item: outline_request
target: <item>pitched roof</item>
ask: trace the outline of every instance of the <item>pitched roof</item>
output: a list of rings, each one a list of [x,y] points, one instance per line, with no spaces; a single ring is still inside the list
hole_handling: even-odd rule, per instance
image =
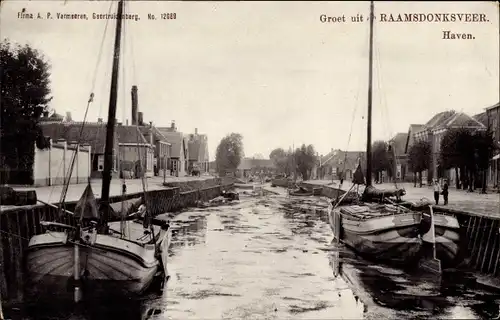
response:
[[[486,126],[482,124],[482,123],[470,116],[464,113],[460,112],[449,118],[447,122],[442,124],[441,127],[477,127],[482,128]]]
[[[473,118],[485,126],[488,126],[488,117],[486,111],[481,113],[480,113],[473,116]]]
[[[168,141],[166,137],[154,126],[140,126],[139,129],[144,137],[148,140],[147,136],[151,133],[153,134],[153,142],[160,141],[168,143]]]
[[[492,106],[486,108],[486,110],[488,110],[496,108],[500,108],[500,102],[497,103]]]
[[[184,141],[183,134],[180,132],[171,132],[167,131],[162,128],[158,128],[158,129],[171,145],[171,157],[176,158],[180,158],[183,142]]]
[[[119,125],[115,127],[115,133],[117,136],[119,143],[132,143],[149,144],[149,140],[148,142],[140,131],[137,126],[127,126]]]
[[[407,138],[404,151],[403,154],[407,153],[411,143],[413,142],[415,133],[422,131],[422,130],[424,127],[424,125],[420,124],[410,124],[410,126],[408,132]]]
[[[50,137],[53,140],[64,139],[70,142],[79,140],[80,135],[80,131],[82,128],[82,123],[74,122],[48,122],[50,123],[41,122],[40,125],[44,136]],[[86,143],[90,145],[93,153],[101,154],[104,153],[106,134],[106,123],[86,123],[83,127],[80,143]],[[115,146],[117,146],[118,137],[115,134]]]
[[[408,133],[398,133],[389,141],[393,147],[394,152],[397,156],[405,154],[405,151],[408,138]]]
[[[437,128],[444,124],[444,123],[456,114],[456,112],[452,110],[447,111],[441,112],[435,115],[424,125],[425,129],[432,130]]]
[[[346,169],[354,169],[357,167],[358,161],[360,157],[363,162],[365,158],[366,152],[362,151],[343,151],[338,149],[332,151],[325,156],[321,157],[321,162],[322,166],[327,165],[336,166],[341,165],[343,168],[344,164]]]

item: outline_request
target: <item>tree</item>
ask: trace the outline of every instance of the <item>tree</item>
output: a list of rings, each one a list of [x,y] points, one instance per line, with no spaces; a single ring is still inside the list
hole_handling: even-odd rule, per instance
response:
[[[288,159],[289,155],[288,154],[284,149],[280,148],[276,148],[270,153],[269,157],[272,161],[276,168],[278,172],[279,173],[288,174],[288,164]]]
[[[237,133],[231,133],[222,138],[217,148],[216,153],[216,165],[217,171],[221,176],[225,175],[226,171],[235,171],[238,167],[244,155],[243,144],[243,138],[241,134]]]
[[[448,169],[455,168],[456,184],[456,188],[459,189],[460,185],[459,173],[458,169],[463,166],[462,160],[458,151],[459,150],[457,142],[458,142],[458,137],[460,133],[458,129],[450,129],[445,132],[442,138],[440,148],[439,162],[440,166],[444,169]]]
[[[14,174],[9,177],[3,177],[6,182],[28,184],[33,183],[33,171],[32,173],[35,141],[39,148],[46,148],[47,146],[42,136],[38,122],[43,112],[47,110],[48,104],[51,100],[50,93],[50,65],[42,54],[28,45],[13,45],[7,39],[0,43],[1,94],[0,127],[0,142],[2,158],[1,166]]]
[[[455,174],[457,178],[456,185],[457,189],[460,188],[460,181],[464,189],[468,188],[471,192],[473,189],[473,184],[475,172],[477,172],[476,161],[476,157],[475,138],[471,130],[464,128],[452,128],[445,133],[441,141],[439,161],[440,165],[445,169],[455,168]],[[459,172],[460,168],[460,177],[458,176]]]
[[[302,175],[303,180],[308,180],[310,177],[313,169],[316,163],[316,154],[313,145],[308,145],[302,144],[301,148],[297,148],[294,154],[297,172]]]
[[[492,131],[488,130],[489,131],[479,131],[474,134],[473,139],[474,137],[475,157],[477,169],[482,173],[482,188],[481,193],[486,193],[487,183],[487,171],[489,167],[491,159],[496,148],[496,145],[494,140],[494,136]]]
[[[376,181],[380,181],[380,175],[382,171],[389,170],[390,166],[388,154],[388,146],[386,142],[382,141],[375,141],[372,145],[372,168],[373,172],[376,176]]]
[[[418,141],[410,147],[408,154],[409,156],[409,166],[411,171],[415,173],[418,177],[419,187],[422,187],[422,172],[429,169],[431,161],[431,147],[428,141],[422,141]],[[415,181],[415,187],[416,185],[416,179]]]

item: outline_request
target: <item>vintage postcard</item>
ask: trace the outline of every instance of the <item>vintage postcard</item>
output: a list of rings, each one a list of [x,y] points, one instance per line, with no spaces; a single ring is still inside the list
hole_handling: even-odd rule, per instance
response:
[[[500,27],[498,2],[303,1],[5,0],[0,2],[0,162],[0,319],[327,319],[500,318],[500,304],[492,292],[500,288]]]

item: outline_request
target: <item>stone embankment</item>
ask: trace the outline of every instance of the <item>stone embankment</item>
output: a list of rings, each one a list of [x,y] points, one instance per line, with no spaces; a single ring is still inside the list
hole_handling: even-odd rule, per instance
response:
[[[11,302],[22,301],[24,277],[23,270],[24,253],[30,239],[34,235],[45,232],[39,221],[55,221],[72,224],[73,217],[60,218],[57,204],[60,202],[62,187],[54,187],[30,188],[14,188],[18,190],[35,189],[39,200],[43,201],[36,205],[24,206],[2,206],[0,213],[0,296],[3,302]],[[146,191],[145,193],[141,180],[126,180],[127,191],[126,195],[121,195],[122,181],[117,179],[112,182],[110,193],[110,202],[117,202],[144,196],[148,210],[154,215],[170,212],[177,212],[185,208],[194,206],[200,201],[207,201],[221,195],[222,191],[231,187],[233,182],[229,179],[220,180],[206,175],[206,177],[169,179],[170,186],[164,186],[162,180],[156,179],[147,179]],[[76,203],[83,193],[88,184],[70,185],[64,204],[64,208],[69,211],[74,211]],[[91,185],[96,198],[100,199],[101,185],[100,181],[93,181]]]

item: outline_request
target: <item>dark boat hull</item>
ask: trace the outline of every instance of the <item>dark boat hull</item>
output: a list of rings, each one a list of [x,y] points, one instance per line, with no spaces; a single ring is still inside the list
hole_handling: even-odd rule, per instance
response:
[[[162,262],[155,257],[155,243],[142,245],[112,236],[98,235],[95,244],[79,246],[79,269],[81,276],[80,286],[85,299],[97,299],[101,300],[137,297],[144,293],[150,286],[158,272],[166,274],[166,260]],[[27,279],[25,287],[27,301],[60,300],[73,300],[74,288],[77,283],[74,279],[75,265],[75,245],[69,241],[65,232],[51,232],[33,236],[26,252],[26,267]],[[171,233],[168,231],[160,234],[157,240],[163,251],[168,251]]]
[[[421,218],[420,213],[414,212],[406,212],[359,218],[364,215],[363,209],[367,206],[350,206],[356,211],[358,209],[357,216],[341,213],[339,207],[335,210],[330,210],[329,218],[334,234],[334,236],[361,256],[377,261],[399,265],[411,265],[418,261],[422,247],[422,241],[419,236],[419,229]]]
[[[435,232],[436,250],[436,258],[440,260],[443,268],[451,268],[457,266],[460,262],[460,229],[458,221],[454,216],[437,213],[434,213]],[[432,243],[428,243],[424,242],[425,248],[432,247]]]
[[[388,231],[376,236],[361,235],[344,230],[342,239],[343,243],[350,247],[356,252],[361,255],[371,259],[392,264],[403,265],[411,265],[418,261],[420,256],[419,254],[422,247],[422,241],[415,236],[409,236],[415,232],[416,227],[411,227],[406,229]],[[403,233],[409,233],[406,235]]]

